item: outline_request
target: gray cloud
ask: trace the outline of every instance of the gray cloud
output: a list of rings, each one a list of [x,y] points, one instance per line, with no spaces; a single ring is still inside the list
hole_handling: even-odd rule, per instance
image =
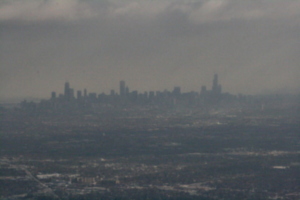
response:
[[[32,21],[36,21],[59,20],[74,20],[84,18],[96,17],[96,14],[88,4],[82,1],[74,0],[62,0],[64,1],[56,0],[25,0],[27,1],[19,0],[12,0],[3,2],[0,8],[0,20],[11,20]]]
[[[298,55],[300,51],[300,2],[291,0],[281,1],[254,0],[250,1],[226,0],[212,0],[182,1],[170,0],[154,1],[146,0],[142,1],[130,0],[83,1],[33,0],[24,1],[18,0],[8,0],[0,3],[0,51],[1,83],[0,98],[29,96],[48,97],[51,90],[62,91],[63,83],[67,80],[77,89],[87,88],[91,91],[100,92],[107,92],[111,89],[117,89],[119,80],[124,79],[132,89],[145,90],[154,90],[171,89],[176,85],[181,85],[184,91],[199,90],[202,83],[210,86],[213,73],[219,73],[224,90],[233,93],[258,93],[265,90],[277,91],[282,90],[299,91],[300,59]]]
[[[59,0],[6,0],[0,4],[0,20],[42,21],[51,20],[75,20],[85,18],[97,18],[99,14],[104,13],[111,17],[140,17],[151,18],[166,12],[175,11],[188,15],[189,20],[195,23],[207,23],[215,21],[229,21],[234,19],[247,20],[266,18],[275,19],[285,18],[287,19],[299,16],[300,2],[292,0],[283,1],[279,0],[270,1],[268,0],[254,0],[250,1],[230,0],[215,0],[177,1],[173,0],[151,1],[147,0],[141,1],[132,0],[124,1],[104,0],[100,1],[66,0],[61,1]]]

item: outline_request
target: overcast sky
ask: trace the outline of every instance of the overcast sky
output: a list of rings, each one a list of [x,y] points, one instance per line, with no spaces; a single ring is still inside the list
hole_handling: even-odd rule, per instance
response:
[[[296,0],[137,0],[1,0],[0,8],[0,98],[32,97],[49,98],[52,90],[62,94],[65,81],[69,81],[72,88],[79,90],[87,88],[89,92],[108,93],[110,89],[118,90],[119,81],[124,79],[131,90],[145,91],[171,89],[175,86],[181,86],[183,92],[200,90],[201,85],[211,86],[214,73],[218,73],[224,92],[251,94],[266,92],[300,92],[300,1]]]

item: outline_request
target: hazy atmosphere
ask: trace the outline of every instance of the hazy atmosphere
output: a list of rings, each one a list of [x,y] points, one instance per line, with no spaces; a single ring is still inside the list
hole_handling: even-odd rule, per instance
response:
[[[130,89],[142,91],[171,89],[175,86],[181,86],[183,92],[194,91],[199,92],[201,85],[211,86],[214,73],[218,73],[224,92],[254,94],[284,92],[297,93],[300,89],[300,1],[290,0],[254,0],[248,1],[232,0],[81,0],[5,0],[0,3],[0,99],[36,97],[41,98],[49,98],[52,91],[63,92],[64,81],[69,81],[74,90],[87,88],[91,92],[108,93],[110,89],[118,90],[120,80],[125,80]]]

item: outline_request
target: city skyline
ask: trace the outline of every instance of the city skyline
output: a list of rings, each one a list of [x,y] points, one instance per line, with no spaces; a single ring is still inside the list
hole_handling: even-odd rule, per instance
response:
[[[119,92],[119,80],[126,80],[127,84],[139,91],[158,90],[164,89],[172,90],[175,85],[180,85],[182,92],[199,91],[199,86],[207,84],[214,73],[218,73],[223,86],[231,94],[291,93],[295,94],[300,92],[299,42],[300,2],[292,0],[282,1],[259,0],[250,2],[231,0],[193,0],[183,1],[165,0],[161,1],[113,0],[66,0],[62,1],[54,0],[8,0],[0,3],[0,81],[0,99],[21,98],[33,97],[38,98],[47,98],[51,90],[59,91],[64,82],[69,81],[76,88],[88,88],[92,91],[109,93],[111,89]]]
[[[115,89],[111,89],[109,93],[102,92],[90,91],[86,88],[82,90],[70,87],[70,83],[69,82],[65,82],[63,92],[52,91],[51,94],[51,98],[53,99],[59,97],[63,98],[66,100],[70,101],[70,99],[74,98],[79,99],[83,97],[87,97],[92,94],[93,95],[107,95],[114,96],[119,95],[117,96],[123,97],[127,96],[134,92],[138,94],[148,94],[145,96],[148,96],[150,92],[151,93],[155,94],[159,92],[172,92],[170,93],[179,95],[182,94],[180,86],[174,86],[172,90],[163,89],[159,90],[139,91],[135,89],[131,90],[124,80],[120,80],[122,81],[119,81],[119,90],[118,88],[119,94]],[[218,74],[214,74],[213,80],[212,82],[211,89],[207,89],[206,85],[202,85],[199,89],[198,91],[192,91],[182,92],[185,93],[189,93],[193,92],[198,94],[203,95],[210,93],[213,95],[218,95],[222,94],[222,87],[220,83],[219,85]]]
[[[177,87],[183,93],[195,92],[201,94],[203,90],[212,91],[222,91],[222,86],[218,82],[218,74],[214,72],[214,77],[213,82],[211,79],[209,84],[201,82],[204,84],[200,85],[200,81],[198,86],[193,88],[198,88],[195,90],[190,90],[187,88],[183,87],[178,84],[171,86],[170,84],[168,88],[161,88],[157,87],[154,89],[147,87],[143,87],[147,89],[143,89],[139,90],[139,87],[135,88],[133,87],[129,87],[131,80],[128,81],[122,80],[117,85],[118,81],[111,86],[107,84],[107,88],[105,90],[103,87],[95,90],[95,85],[88,85],[84,84],[86,87],[79,86],[72,83],[74,86],[72,91],[74,96],[78,96],[78,91],[83,97],[84,93],[87,95],[90,93],[103,94],[108,95],[112,95],[112,91],[116,95],[124,96],[126,90],[132,92],[131,89],[140,93],[148,92],[153,91],[153,92],[164,91],[174,91]],[[7,97],[0,96],[0,101],[6,102],[13,101],[20,101],[26,99],[49,99],[49,91],[55,92],[57,96],[60,94],[66,95],[66,84],[70,85],[70,81],[64,81],[65,86],[64,88],[60,86],[59,88],[53,88],[48,91],[44,91],[42,96],[36,95],[38,96],[32,96],[28,95]],[[271,90],[265,89],[260,91],[262,92],[254,93],[240,92],[234,93],[230,92],[230,88],[226,88],[226,93],[234,95],[242,94],[245,95],[254,95],[285,94],[299,94],[300,91],[287,88],[283,88],[279,90]],[[123,91],[121,95],[121,93],[121,87]],[[52,95],[50,92],[50,96]]]

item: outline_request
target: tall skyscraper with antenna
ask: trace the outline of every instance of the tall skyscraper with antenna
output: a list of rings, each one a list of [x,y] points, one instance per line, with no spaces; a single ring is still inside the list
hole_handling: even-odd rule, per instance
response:
[[[218,82],[218,76],[216,73],[214,76],[212,88],[212,94],[216,95],[220,95],[221,93],[221,86]]]

